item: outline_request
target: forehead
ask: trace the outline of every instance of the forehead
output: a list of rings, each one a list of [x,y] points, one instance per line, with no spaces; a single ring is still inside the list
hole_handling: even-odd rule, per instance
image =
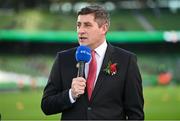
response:
[[[79,15],[77,19],[77,22],[84,22],[82,23],[87,22],[95,22],[94,19],[94,15],[92,14],[88,14],[86,15]]]

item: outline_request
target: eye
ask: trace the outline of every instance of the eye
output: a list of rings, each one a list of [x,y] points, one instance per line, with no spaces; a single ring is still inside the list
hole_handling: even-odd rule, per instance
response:
[[[91,27],[93,25],[89,24],[85,24],[85,27]]]
[[[80,28],[81,24],[79,23],[78,22],[76,26],[79,28]]]

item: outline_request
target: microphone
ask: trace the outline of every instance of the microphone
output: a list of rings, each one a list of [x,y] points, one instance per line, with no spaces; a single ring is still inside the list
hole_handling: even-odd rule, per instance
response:
[[[77,62],[78,62],[78,75],[76,76],[80,77],[83,77],[84,75],[84,71],[85,63],[89,62],[91,58],[91,49],[87,46],[82,45],[78,47],[76,51],[75,57]]]

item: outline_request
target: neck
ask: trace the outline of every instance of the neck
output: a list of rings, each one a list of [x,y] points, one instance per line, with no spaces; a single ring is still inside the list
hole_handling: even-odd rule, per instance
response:
[[[104,40],[103,38],[101,42],[100,40],[100,42],[96,44],[96,46],[90,48],[93,50],[100,46],[102,44],[106,41],[105,37]]]

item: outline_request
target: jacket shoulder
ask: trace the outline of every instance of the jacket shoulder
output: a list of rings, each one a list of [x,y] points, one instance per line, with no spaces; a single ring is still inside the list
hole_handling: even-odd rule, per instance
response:
[[[75,54],[76,48],[78,47],[73,47],[75,48],[72,48],[64,50],[57,52],[57,55],[60,56],[60,55],[65,56],[73,56],[71,55]]]
[[[115,46],[113,46],[114,50],[114,53],[120,55],[128,57],[131,56],[136,56],[136,54],[132,52],[119,47]]]
[[[64,50],[57,52],[58,54],[67,53],[75,52],[77,47],[73,47],[75,48],[72,48]]]

